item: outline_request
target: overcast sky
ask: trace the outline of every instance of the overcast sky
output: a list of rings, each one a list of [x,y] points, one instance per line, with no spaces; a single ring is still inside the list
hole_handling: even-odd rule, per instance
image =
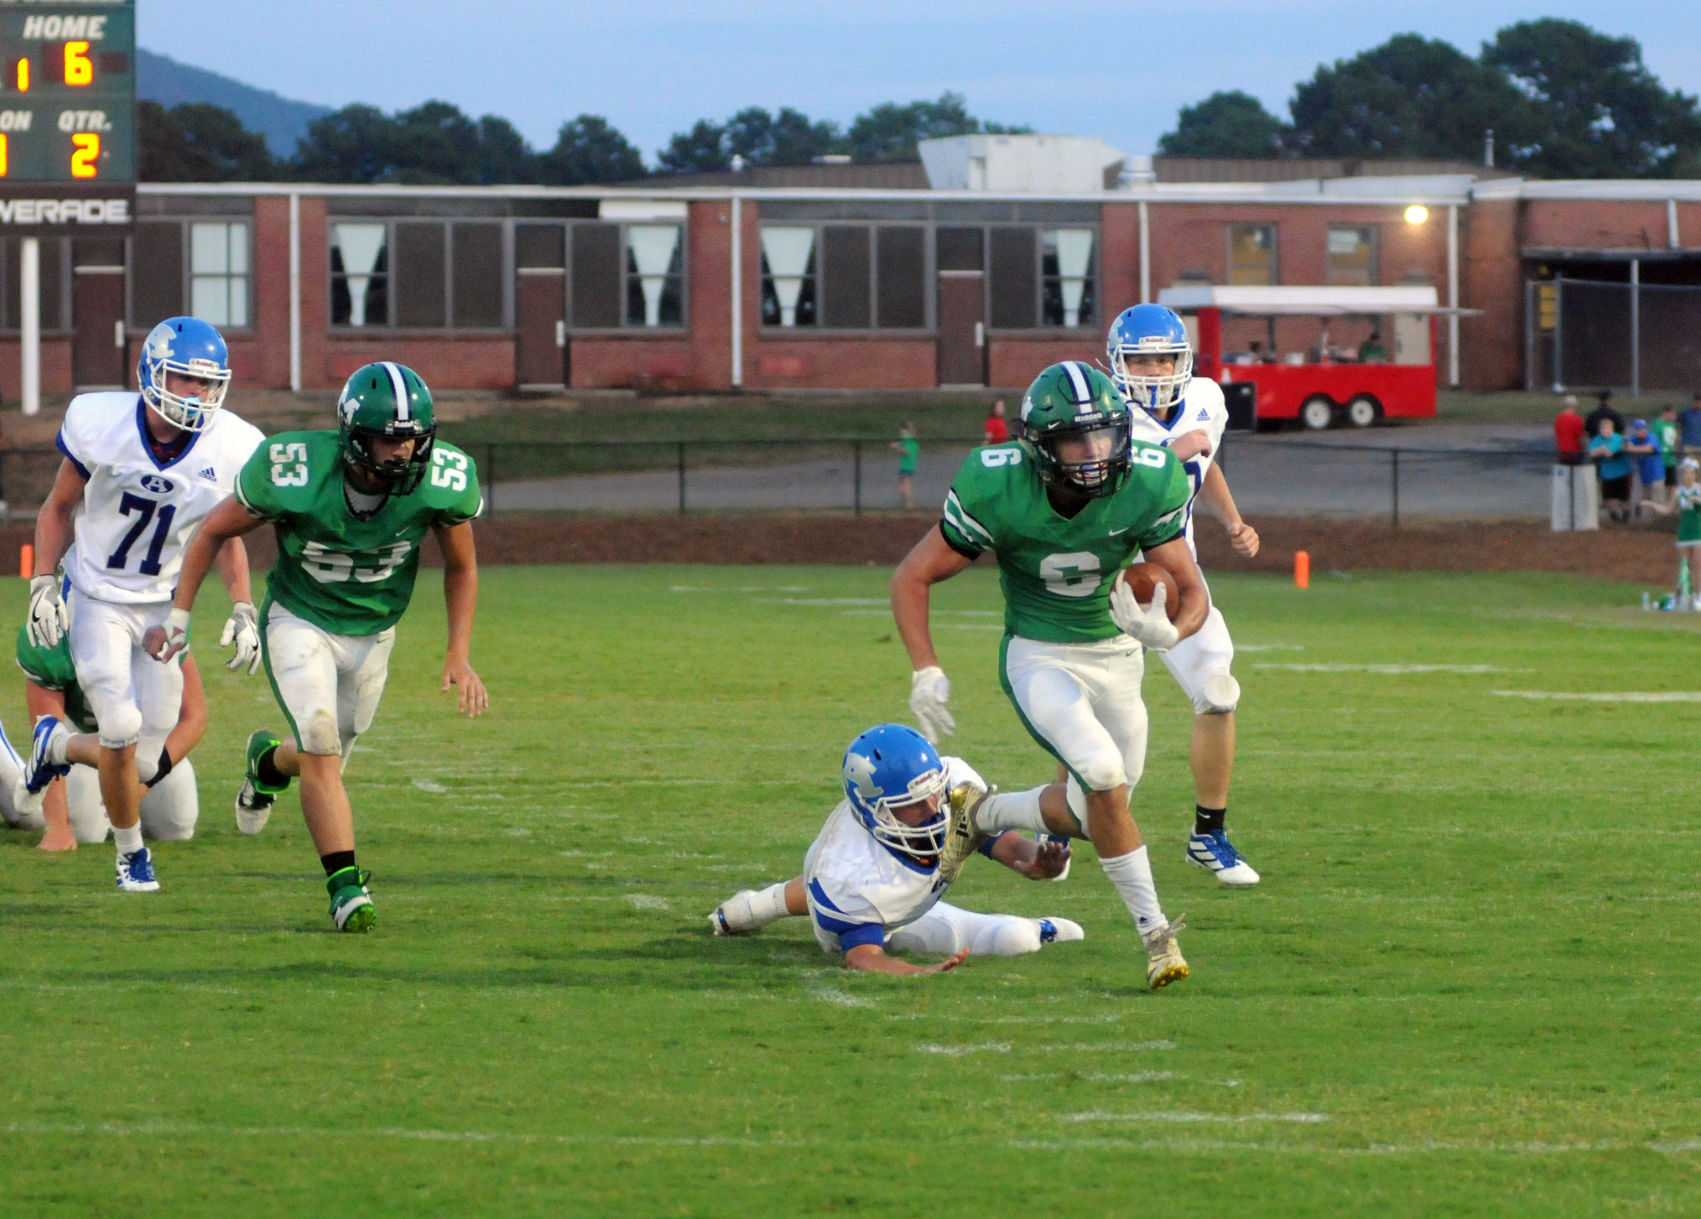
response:
[[[843,124],[878,102],[933,99],[948,89],[965,95],[972,115],[1052,133],[1097,136],[1126,153],[1150,152],[1182,108],[1223,89],[1243,88],[1284,119],[1294,87],[1322,63],[1350,57],[1404,31],[1446,40],[1472,56],[1503,26],[1546,15],[1579,19],[1603,33],[1637,38],[1646,63],[1667,87],[1701,94],[1701,23],[1694,0],[1619,0],[1613,3],[1434,0],[1410,5],[1404,18],[1382,15],[1391,7],[1363,0],[1211,0],[1158,4],[1143,0],[846,0],[823,6],[769,0],[397,0],[142,0],[138,7],[140,45],[298,100],[336,107],[359,101],[393,112],[436,97],[472,113],[505,116],[536,147],[549,147],[561,122],[583,113],[603,115],[649,157],[698,118],[723,120],[746,105],[787,106]]]

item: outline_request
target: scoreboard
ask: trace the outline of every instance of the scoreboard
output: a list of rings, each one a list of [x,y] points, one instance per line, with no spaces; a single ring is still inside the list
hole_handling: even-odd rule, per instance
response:
[[[137,157],[135,109],[135,0],[0,0],[0,235],[123,234],[133,222]]]

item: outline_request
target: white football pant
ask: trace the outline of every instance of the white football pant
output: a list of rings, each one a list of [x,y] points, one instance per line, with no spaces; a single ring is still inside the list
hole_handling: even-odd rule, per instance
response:
[[[342,754],[345,764],[357,738],[369,729],[379,704],[387,678],[387,663],[396,635],[394,626],[372,636],[334,635],[272,603],[265,625],[267,668],[302,753],[318,755]]]

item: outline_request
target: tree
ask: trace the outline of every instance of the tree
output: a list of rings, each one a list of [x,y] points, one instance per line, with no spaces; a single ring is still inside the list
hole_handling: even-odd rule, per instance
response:
[[[848,133],[849,150],[855,162],[914,161],[919,156],[918,142],[922,139],[979,133],[990,129],[967,113],[965,97],[947,90],[937,101],[918,101],[903,105],[885,102],[853,120]]]
[[[396,130],[391,144],[392,164],[388,180],[399,183],[425,185],[475,183],[481,152],[478,125],[453,104],[433,100],[407,111],[398,112],[394,120]]]
[[[1277,156],[1294,138],[1293,128],[1266,110],[1260,101],[1241,91],[1217,91],[1196,106],[1182,108],[1176,130],[1160,137],[1158,152],[1164,156],[1265,158]]]
[[[538,156],[536,168],[537,181],[547,185],[577,185],[630,180],[646,176],[641,154],[621,133],[600,116],[581,115],[561,125],[554,147]]]
[[[375,183],[387,181],[396,164],[397,124],[375,107],[354,103],[309,124],[307,135],[300,141],[291,165],[293,175],[302,180],[329,183]]]
[[[1482,60],[1505,76],[1542,116],[1541,128],[1516,155],[1517,162],[1534,172],[1557,177],[1670,177],[1679,172],[1694,172],[1701,153],[1701,122],[1696,97],[1665,89],[1642,63],[1640,46],[1632,37],[1612,38],[1576,21],[1549,18],[1518,23],[1500,30],[1493,42],[1484,46]]]
[[[668,173],[708,172],[724,171],[730,168],[730,151],[727,146],[727,133],[725,127],[707,120],[699,120],[688,132],[675,134],[658,159],[660,171]]]
[[[138,101],[137,114],[139,151],[138,178],[146,182],[176,182],[265,181],[276,177],[276,166],[261,135],[246,130],[233,112],[207,103],[186,103],[167,110],[155,102]]]
[[[725,127],[725,143],[729,154],[741,156],[751,165],[807,165],[818,157],[838,150],[844,141],[836,124],[829,122],[813,122],[805,115],[789,107],[782,108],[777,116],[760,107],[749,107],[734,115]]]
[[[1478,161],[1487,130],[1495,130],[1497,141],[1517,147],[1529,142],[1539,127],[1530,101],[1495,68],[1466,56],[1448,43],[1403,33],[1351,59],[1319,67],[1311,81],[1300,84],[1290,108],[1299,147],[1309,155],[1386,158],[1431,158]]]

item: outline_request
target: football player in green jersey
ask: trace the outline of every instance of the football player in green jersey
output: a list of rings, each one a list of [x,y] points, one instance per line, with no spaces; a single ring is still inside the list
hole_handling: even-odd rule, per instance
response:
[[[261,614],[266,672],[294,736],[288,742],[258,731],[249,740],[246,779],[237,802],[238,825],[245,833],[260,833],[276,795],[300,776],[302,811],[325,871],[333,921],[341,931],[367,931],[376,919],[365,872],[356,865],[352,809],[341,774],[349,752],[373,719],[383,688],[396,625],[412,597],[423,536],[433,533],[443,554],[448,628],[441,689],[458,688],[458,710],[475,717],[488,707],[488,693],[468,660],[478,584],[471,521],[483,510],[473,462],[462,450],[436,440],[431,391],[414,371],[390,361],[359,368],[341,390],[337,431],[287,432],[269,438],[242,469],[233,495],[210,512],[188,548],[171,616],[148,650],[167,660],[187,639],[190,609],[213,556],[225,540],[272,522],[279,547]]]
[[[1147,723],[1140,691],[1145,649],[1164,650],[1199,629],[1209,610],[1209,597],[1183,537],[1189,486],[1179,463],[1166,449],[1131,439],[1129,408],[1108,377],[1083,362],[1067,362],[1044,369],[1023,397],[1018,440],[972,450],[952,483],[940,523],[929,530],[895,570],[891,592],[893,613],[913,668],[910,706],[930,738],[956,727],[946,706],[950,688],[932,643],[929,627],[930,586],[960,573],[985,551],[995,551],[1007,610],[1000,654],[1001,682],[1029,733],[1067,768],[1069,810],[1135,920],[1148,952],[1148,984],[1155,990],[1189,974],[1175,937],[1182,920],[1167,920],[1159,903],[1145,846],[1130,811],[1129,792],[1143,771]],[[1048,833],[1036,790],[992,797],[976,813],[977,828],[990,833],[1013,828]],[[1166,617],[1162,589],[1145,608],[1116,576],[1140,551],[1173,574],[1180,597],[1176,620]]]

